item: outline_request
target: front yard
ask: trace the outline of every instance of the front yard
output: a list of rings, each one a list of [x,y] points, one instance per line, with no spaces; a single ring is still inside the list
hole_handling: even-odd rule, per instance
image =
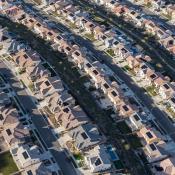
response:
[[[156,96],[157,94],[155,90],[155,87],[153,86],[148,86],[147,88],[146,86],[146,90],[148,93],[149,94],[152,96]]]
[[[10,152],[6,152],[1,154],[0,155],[0,174],[2,173],[4,175],[9,175],[18,171],[18,169],[14,161],[13,160],[12,156],[11,156]]]

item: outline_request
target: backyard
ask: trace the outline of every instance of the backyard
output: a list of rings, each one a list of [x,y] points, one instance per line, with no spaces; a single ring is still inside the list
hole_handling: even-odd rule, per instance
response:
[[[0,155],[0,173],[2,173],[4,175],[9,175],[18,171],[18,169],[16,165],[13,160],[12,156],[11,156],[10,152],[6,152],[1,154]]]

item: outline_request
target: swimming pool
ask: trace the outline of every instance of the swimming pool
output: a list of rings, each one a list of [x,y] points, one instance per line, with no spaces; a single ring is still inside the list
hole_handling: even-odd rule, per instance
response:
[[[119,158],[115,151],[111,145],[107,146],[107,152],[110,156],[111,160],[114,161],[119,160]]]

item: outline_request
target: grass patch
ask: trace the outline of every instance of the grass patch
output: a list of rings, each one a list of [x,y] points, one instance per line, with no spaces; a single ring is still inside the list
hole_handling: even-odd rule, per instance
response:
[[[91,41],[95,41],[94,35],[92,34],[87,33],[83,35],[85,36],[85,37]]]
[[[152,96],[156,96],[157,94],[155,90],[155,87],[153,86],[148,86],[147,88],[146,86],[146,90],[148,93],[149,94]]]
[[[117,170],[123,169],[124,167],[121,161],[119,160],[118,160],[114,162],[114,165]]]
[[[114,49],[108,49],[106,52],[112,57],[116,56],[115,55],[114,51],[112,50]]]
[[[117,123],[118,129],[119,129],[121,133],[126,134],[127,134],[132,132],[128,125],[127,125],[125,121],[122,121]]]
[[[137,135],[133,134],[131,135],[129,135],[128,138],[129,143],[132,149],[135,149],[143,147],[142,146],[142,145],[139,138],[138,139]]]
[[[9,175],[18,171],[18,169],[10,153],[11,152],[6,152],[2,154],[0,154],[0,173],[2,173],[4,175]]]
[[[171,107],[169,106],[166,107],[167,110],[171,115],[174,120],[175,118],[175,113]]]

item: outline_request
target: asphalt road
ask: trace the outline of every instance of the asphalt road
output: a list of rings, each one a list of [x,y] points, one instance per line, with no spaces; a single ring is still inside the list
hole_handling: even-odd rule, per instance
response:
[[[76,171],[73,165],[69,159],[68,159],[64,149],[62,150],[59,144],[51,130],[51,129],[50,125],[48,128],[48,123],[46,122],[44,118],[38,110],[36,105],[35,105],[30,97],[30,95],[26,92],[25,88],[21,88],[20,85],[21,85],[17,78],[16,78],[8,67],[2,62],[0,62],[0,71],[7,79],[11,86],[17,94],[18,98],[20,102],[23,106],[26,111],[31,115],[31,119],[38,132],[42,142],[44,142],[44,143],[48,150],[49,149],[56,161],[64,175],[77,175]]]
[[[166,114],[158,108],[156,107],[151,97],[144,92],[146,91],[135,84],[135,83],[120,67],[113,63],[112,59],[103,52],[100,51],[95,48],[91,42],[78,35],[74,34],[65,26],[60,23],[54,18],[48,15],[47,16],[49,20],[54,22],[59,31],[63,31],[68,33],[72,33],[72,36],[75,38],[75,41],[78,45],[86,47],[87,49],[93,53],[97,60],[101,61],[105,64],[122,80],[123,80],[126,85],[134,92],[137,97],[142,103],[146,107],[149,109],[156,119],[156,122],[163,128],[166,133],[170,135],[173,140],[175,141],[175,128],[172,123],[168,118]],[[35,8],[32,8],[41,18],[42,16]]]

